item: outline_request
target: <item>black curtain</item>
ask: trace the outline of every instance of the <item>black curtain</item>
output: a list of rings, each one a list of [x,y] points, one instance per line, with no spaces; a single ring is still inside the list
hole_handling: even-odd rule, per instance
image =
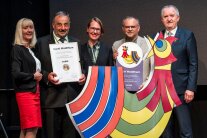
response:
[[[18,137],[19,133],[19,115],[14,93],[10,71],[10,53],[14,37],[15,28],[16,24],[19,19],[24,17],[32,19],[34,21],[37,37],[40,37],[49,33],[50,29],[49,14],[49,0],[2,0],[0,6],[0,27],[1,25],[0,34],[0,118],[5,126],[8,133],[9,137]],[[4,137],[1,127],[0,128],[0,137]]]
[[[42,0],[44,1],[38,0],[3,0],[1,5],[0,6],[1,13],[0,16],[1,20],[0,21],[1,30],[0,37],[0,49],[1,47],[0,54],[0,66],[1,64],[0,71],[0,77],[1,75],[0,84],[0,89],[11,89],[13,88],[11,79],[10,70],[10,64],[9,59],[13,41],[15,29],[16,24],[19,19],[25,17],[30,18],[34,21],[35,27],[37,33],[37,37],[39,37],[45,35],[49,33],[50,26],[49,19],[49,0]]]

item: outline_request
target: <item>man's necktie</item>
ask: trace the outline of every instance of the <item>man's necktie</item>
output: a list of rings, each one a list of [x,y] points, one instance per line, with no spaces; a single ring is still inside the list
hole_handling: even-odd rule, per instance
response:
[[[168,36],[172,36],[173,34],[169,31],[167,34]]]
[[[60,43],[61,41],[63,44],[66,39],[62,37],[62,38],[59,39]]]

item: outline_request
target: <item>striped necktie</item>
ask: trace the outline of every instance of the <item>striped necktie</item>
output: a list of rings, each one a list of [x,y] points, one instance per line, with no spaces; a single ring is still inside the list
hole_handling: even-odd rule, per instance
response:
[[[61,41],[63,44],[66,39],[62,37],[62,38],[59,39],[60,43]]]
[[[169,31],[167,34],[167,36],[172,36],[174,34]]]

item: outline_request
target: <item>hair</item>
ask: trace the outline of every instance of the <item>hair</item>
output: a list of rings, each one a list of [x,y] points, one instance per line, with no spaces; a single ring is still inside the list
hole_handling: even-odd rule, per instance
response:
[[[163,8],[161,10],[161,18],[163,16],[163,12],[165,8],[173,8],[175,11],[177,16],[179,16],[179,11],[177,7],[173,5],[165,5],[167,6],[163,6]]]
[[[136,20],[139,26],[140,24],[139,19],[135,17],[131,16],[125,16],[127,17],[123,18],[122,22],[122,26],[124,26],[124,24],[125,20],[132,19]]]
[[[32,20],[27,18],[24,18],[20,19],[17,23],[16,28],[14,41],[13,45],[19,44],[17,45],[24,45],[28,43],[26,42],[25,42],[23,38],[22,31],[23,27],[27,25],[32,25],[34,28],[34,24]],[[29,46],[30,48],[35,47],[35,45],[37,41],[36,35],[35,28],[34,29],[33,36],[31,42],[30,41]]]
[[[94,18],[91,18],[87,25],[87,29],[88,27],[89,29],[91,22],[95,21],[96,22],[100,25],[101,29],[101,34],[104,34],[104,30],[102,21],[97,17],[92,17]]]
[[[55,18],[58,16],[67,16],[69,20],[70,21],[70,16],[68,12],[62,11],[58,11],[60,12],[55,13],[55,15],[53,19],[53,24],[55,22]],[[69,23],[70,23],[70,22],[69,22]]]

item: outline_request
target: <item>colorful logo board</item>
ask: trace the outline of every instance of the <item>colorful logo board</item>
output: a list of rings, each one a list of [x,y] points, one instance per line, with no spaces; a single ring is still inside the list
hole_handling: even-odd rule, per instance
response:
[[[143,82],[143,54],[142,50],[138,44],[137,43],[129,42],[125,42],[127,43],[123,43],[117,50],[119,54],[118,54],[116,62],[116,66],[123,67],[124,73],[124,79],[125,89],[128,91],[137,91],[139,87]]]
[[[124,75],[122,67],[108,67],[96,66],[90,67],[86,83],[82,91],[78,97],[66,105],[69,115],[80,135],[84,138],[103,138],[107,137],[118,138],[157,138],[161,135],[165,128],[171,115],[173,107],[180,105],[181,103],[177,95],[172,81],[171,71],[171,63],[175,62],[176,60],[171,51],[171,45],[175,38],[171,37],[164,39],[162,34],[160,32],[154,40],[149,37],[145,38],[147,42],[151,47],[151,51],[148,53],[148,57],[154,56],[154,66],[147,84],[139,91],[134,94],[128,92],[124,87]]]

